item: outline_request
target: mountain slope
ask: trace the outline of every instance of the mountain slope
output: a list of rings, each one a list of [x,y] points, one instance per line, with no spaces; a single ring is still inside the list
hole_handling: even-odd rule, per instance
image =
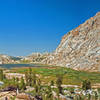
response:
[[[69,32],[65,35],[63,37],[60,44],[56,50],[55,53],[48,57],[45,61],[45,63],[50,64],[64,66],[78,70],[83,70],[96,71],[100,71],[100,12],[99,12],[93,17],[92,17],[84,23],[79,26],[75,29]]]

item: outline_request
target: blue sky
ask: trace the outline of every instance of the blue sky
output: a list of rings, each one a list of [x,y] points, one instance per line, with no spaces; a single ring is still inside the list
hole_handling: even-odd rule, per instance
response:
[[[81,24],[86,20],[95,15],[96,12],[100,11],[100,0],[1,0],[0,3],[0,53],[16,56],[24,56],[32,53],[33,52],[43,52],[47,51],[50,52],[56,49],[56,48],[60,42],[62,36],[68,32],[69,31]]]

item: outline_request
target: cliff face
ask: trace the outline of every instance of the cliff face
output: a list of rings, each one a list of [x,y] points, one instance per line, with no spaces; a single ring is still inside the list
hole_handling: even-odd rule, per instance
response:
[[[84,23],[79,26],[75,29],[69,32],[65,35],[63,37],[60,44],[56,50],[55,53],[50,56],[46,59],[46,63],[49,64],[64,66],[78,70],[83,70],[96,71],[100,71],[100,12],[99,12],[93,17],[92,17]]]

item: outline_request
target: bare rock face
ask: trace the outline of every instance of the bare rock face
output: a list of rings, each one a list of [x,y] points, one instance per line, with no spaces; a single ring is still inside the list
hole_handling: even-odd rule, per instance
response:
[[[93,17],[92,17],[84,23],[79,26],[75,29],[69,32],[65,35],[63,37],[60,44],[56,50],[55,53],[50,56],[46,59],[46,63],[49,64],[57,65],[61,66],[65,66],[69,68],[72,68],[78,70],[83,70],[96,71],[100,71],[100,12],[99,12]]]

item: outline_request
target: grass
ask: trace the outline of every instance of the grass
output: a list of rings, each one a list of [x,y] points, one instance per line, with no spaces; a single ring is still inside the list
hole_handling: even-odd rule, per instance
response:
[[[63,75],[63,84],[79,85],[81,85],[82,81],[86,79],[89,79],[92,83],[92,84],[96,83],[100,83],[100,73],[92,72],[77,71],[72,69],[63,67],[51,66],[44,66],[46,67],[40,66],[42,67],[35,67],[31,69],[37,74],[39,74],[40,77],[42,82],[44,82],[46,84],[50,82],[52,80],[56,81],[56,76],[59,74]],[[15,68],[10,70],[12,71],[10,72],[24,73],[29,70],[27,69],[29,68]]]

